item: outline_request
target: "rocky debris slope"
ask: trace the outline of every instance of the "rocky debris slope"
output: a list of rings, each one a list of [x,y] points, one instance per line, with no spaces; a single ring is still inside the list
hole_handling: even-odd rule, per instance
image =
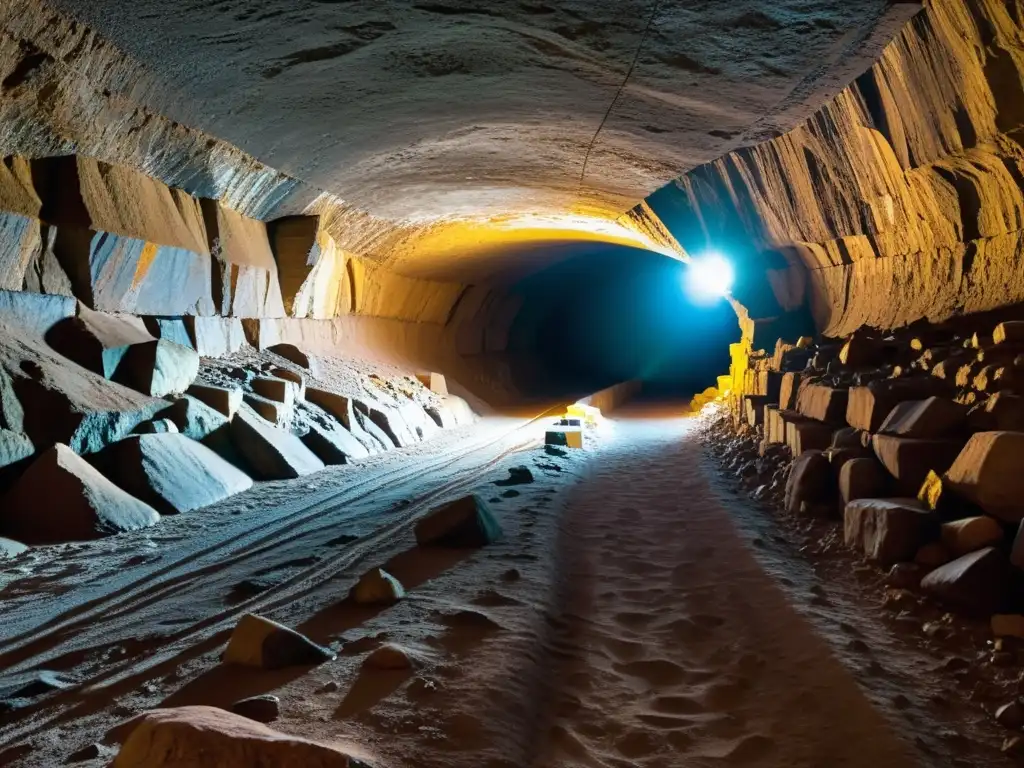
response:
[[[54,319],[42,338],[24,326],[0,325],[0,533],[5,557],[21,552],[23,546],[92,539],[154,524],[164,515],[190,512],[251,488],[254,480],[289,479],[427,439],[438,430],[471,422],[475,416],[463,400],[447,393],[443,375],[423,374],[435,393],[413,375],[401,376],[365,365],[358,373],[351,364],[311,357],[292,347],[277,347],[285,355],[240,348],[228,356],[200,358],[193,341],[184,324],[104,313],[73,305]],[[232,345],[230,325],[205,328],[208,346],[226,351]],[[46,297],[21,294],[19,306],[48,301]],[[220,343],[210,341],[219,329]]]
[[[955,626],[954,615],[991,624],[986,637],[1000,659],[1014,661],[1018,643],[1024,640],[1024,448],[1024,321],[978,315],[940,326],[923,324],[887,334],[863,329],[843,339],[818,338],[778,339],[771,351],[753,350],[749,337],[732,347],[732,369],[718,380],[727,408],[717,430],[714,451],[754,499],[779,509],[785,518],[816,532],[815,551],[826,550],[839,541],[889,574],[885,602],[900,611],[920,600],[948,614],[942,625]],[[1006,749],[1021,748],[1015,740]]]

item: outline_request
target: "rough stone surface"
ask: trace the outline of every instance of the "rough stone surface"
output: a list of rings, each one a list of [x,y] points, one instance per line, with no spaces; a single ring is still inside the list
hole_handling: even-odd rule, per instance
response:
[[[271,670],[292,666],[315,665],[334,659],[335,654],[313,642],[303,635],[268,619],[252,614],[244,614],[234,629],[223,656],[223,662],[256,667]]]
[[[815,505],[831,501],[834,497],[836,492],[834,471],[824,454],[819,451],[806,451],[796,458],[786,486],[785,505],[788,512],[792,514],[798,513],[802,504]]]
[[[289,432],[279,429],[263,419],[244,405],[229,424],[235,448],[261,480],[291,479],[324,469],[324,463],[297,437]]]
[[[816,420],[833,424],[843,422],[848,408],[848,390],[825,385],[802,382],[797,393],[797,410],[803,415]]]
[[[301,739],[271,729],[246,717],[213,707],[198,706],[153,710],[139,717],[110,768],[177,768],[206,765],[230,768],[245,766],[272,765],[276,768],[358,768],[363,762],[353,760],[338,748]]]
[[[919,549],[933,533],[937,523],[933,514],[923,508],[913,499],[896,498],[892,499],[859,499],[847,504],[844,511],[844,538],[847,545],[863,552],[869,558],[887,567],[899,562],[913,560]]]
[[[243,394],[241,388],[229,388],[199,384],[193,384],[187,389],[187,394],[211,407],[229,419],[233,418],[242,404],[242,398]]]
[[[948,469],[960,451],[962,444],[958,441],[917,439],[875,434],[872,439],[872,446],[878,459],[896,481],[898,490],[908,496],[916,496],[929,471],[940,473]]]
[[[379,568],[374,568],[363,575],[351,590],[349,596],[351,600],[358,604],[365,605],[390,605],[405,597],[405,592],[401,584],[394,576]]]
[[[967,407],[946,398],[931,397],[922,401],[905,401],[895,406],[878,429],[878,433],[911,438],[933,439],[946,437],[957,434],[966,423]]]
[[[463,497],[432,511],[417,523],[415,529],[416,541],[420,546],[465,547],[481,547],[494,542],[502,536],[501,527],[485,501],[476,495]]]
[[[941,539],[943,544],[953,557],[959,557],[986,547],[997,545],[1003,538],[1002,526],[993,517],[981,516],[944,523],[941,527]]]
[[[884,497],[889,484],[889,477],[884,469],[877,460],[873,458],[855,458],[843,463],[839,471],[838,478],[840,499],[844,507],[851,501],[859,499]]]
[[[150,505],[162,514],[178,514],[207,506],[252,487],[252,479],[206,447],[180,434],[151,434],[127,438],[111,445],[91,458],[94,464],[119,487]]]
[[[40,455],[0,501],[0,533],[29,545],[95,539],[156,524],[160,517],[156,510],[117,487],[65,445],[57,444]]]
[[[1005,600],[1008,587],[1009,567],[1005,557],[999,550],[990,547],[963,556],[934,570],[922,579],[921,589],[961,612],[974,615],[987,615],[998,612]]]
[[[988,513],[1007,522],[1018,522],[1024,518],[1024,472],[1021,467],[1024,460],[1024,432],[985,432],[973,435],[947,472],[946,479],[959,494],[978,505]]]
[[[389,671],[399,671],[412,669],[414,665],[409,655],[401,648],[392,644],[385,644],[373,651],[365,660],[363,666],[370,669]]]

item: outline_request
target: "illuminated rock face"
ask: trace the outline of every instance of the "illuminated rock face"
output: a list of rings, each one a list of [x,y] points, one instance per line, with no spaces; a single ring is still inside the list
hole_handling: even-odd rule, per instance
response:
[[[1024,68],[1017,53],[1021,39],[1019,8],[999,0],[929,2],[886,48],[878,62],[801,126],[770,141],[732,153],[689,172],[660,193],[663,213],[672,215],[674,233],[686,248],[698,250],[712,243],[734,249],[745,266],[765,275],[749,292],[773,293],[777,303],[758,316],[790,310],[809,300],[818,329],[829,335],[845,335],[863,324],[890,329],[923,317],[934,321],[1024,301],[1024,268],[1020,235],[1024,213],[1021,148],[1014,137],[1023,123]]]

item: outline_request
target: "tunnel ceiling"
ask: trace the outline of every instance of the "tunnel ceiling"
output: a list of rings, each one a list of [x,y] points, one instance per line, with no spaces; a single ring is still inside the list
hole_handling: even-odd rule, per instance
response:
[[[235,144],[268,165],[336,194],[350,204],[390,221],[430,221],[440,217],[580,211],[616,216],[668,180],[727,151],[788,129],[864,70],[914,9],[912,5],[893,6],[886,0],[661,1],[652,20],[650,0],[426,0],[412,3],[395,0],[203,0],[58,0],[51,5],[81,20],[152,72],[163,85],[139,96],[147,108]],[[594,145],[581,187],[579,181],[587,148],[619,88],[649,20],[650,30],[630,81]]]

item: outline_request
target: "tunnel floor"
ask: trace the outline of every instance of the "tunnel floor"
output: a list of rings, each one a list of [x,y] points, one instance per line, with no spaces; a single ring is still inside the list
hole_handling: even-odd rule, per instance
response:
[[[0,663],[12,674],[51,670],[63,684],[0,718],[0,765],[61,765],[73,751],[98,742],[97,757],[81,765],[108,765],[124,721],[152,707],[201,704],[225,707],[246,696],[268,693],[281,698],[280,731],[357,747],[378,765],[656,768],[686,765],[863,766],[955,765],[966,754],[972,766],[989,764],[984,751],[942,740],[976,717],[976,711],[933,707],[920,665],[927,662],[888,636],[869,607],[839,587],[823,589],[798,554],[765,543],[757,514],[728,497],[704,457],[698,419],[680,417],[684,407],[640,405],[622,410],[598,429],[586,451],[547,451],[540,445],[544,420],[491,417],[415,447],[297,481],[265,484],[218,507],[168,520],[160,528],[50,551],[2,584],[5,628]],[[218,663],[226,638],[242,613],[267,615],[336,650],[338,658],[321,666],[268,672]],[[490,497],[506,536],[480,551],[426,555],[412,543],[411,523],[426,510],[472,490]],[[360,573],[382,566],[406,584],[408,598],[382,611],[349,606],[343,599]],[[399,645],[413,662],[412,669],[374,670],[363,663],[384,642]],[[529,466],[535,482],[512,485],[507,469]]]

